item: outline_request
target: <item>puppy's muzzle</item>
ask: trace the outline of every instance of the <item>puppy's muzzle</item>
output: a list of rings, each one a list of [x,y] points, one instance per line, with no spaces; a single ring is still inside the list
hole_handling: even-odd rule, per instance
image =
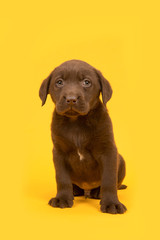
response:
[[[84,96],[79,93],[75,92],[66,92],[58,99],[60,100],[56,102],[56,109],[59,114],[69,116],[69,117],[81,115],[86,115],[88,113],[89,109],[89,103],[85,101]]]

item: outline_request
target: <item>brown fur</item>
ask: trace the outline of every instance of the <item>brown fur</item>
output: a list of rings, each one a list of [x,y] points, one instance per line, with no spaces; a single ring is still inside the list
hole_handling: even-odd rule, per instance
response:
[[[71,60],[62,64],[53,71],[43,82],[40,89],[39,94],[44,106],[48,92],[56,106],[53,115],[51,127],[52,138],[54,146],[53,151],[53,158],[56,172],[57,190],[57,195],[49,201],[50,206],[63,208],[72,206],[73,202],[74,196],[80,196],[84,195],[91,198],[101,199],[101,211],[114,214],[119,213],[125,213],[126,207],[118,200],[117,193],[118,188],[125,189],[125,185],[121,185],[125,175],[125,163],[123,157],[118,153],[114,138],[111,120],[105,105],[112,95],[112,90],[109,82],[105,79],[101,73],[90,65],[80,60]],[[100,92],[102,92],[103,104],[99,99]]]

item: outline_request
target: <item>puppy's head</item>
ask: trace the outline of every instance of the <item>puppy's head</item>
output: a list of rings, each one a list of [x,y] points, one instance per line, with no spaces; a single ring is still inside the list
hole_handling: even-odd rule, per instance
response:
[[[103,102],[106,106],[107,101],[111,98],[112,94],[112,90],[110,85],[108,81],[104,78],[100,71],[97,70],[90,65],[85,62],[78,60],[71,60],[66,62],[65,62],[58,67],[54,69],[48,77],[43,81],[39,91],[39,95],[42,101],[42,105],[44,105],[46,101],[48,92],[50,94],[52,99],[55,104],[57,113],[61,115],[64,115],[68,117],[75,117],[79,115],[86,115],[92,109],[93,109],[96,104],[99,100],[99,95],[102,91],[102,96]]]

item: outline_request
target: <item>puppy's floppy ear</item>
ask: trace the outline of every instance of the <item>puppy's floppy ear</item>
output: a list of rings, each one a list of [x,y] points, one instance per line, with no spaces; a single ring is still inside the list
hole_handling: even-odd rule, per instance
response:
[[[49,89],[50,82],[52,77],[52,73],[43,81],[39,90],[39,97],[41,98],[42,102],[42,106],[45,104],[47,97]]]
[[[106,105],[106,104],[110,99],[112,95],[112,89],[110,84],[107,79],[106,80],[100,71],[96,69],[96,73],[97,75],[101,86],[102,98],[104,105]]]

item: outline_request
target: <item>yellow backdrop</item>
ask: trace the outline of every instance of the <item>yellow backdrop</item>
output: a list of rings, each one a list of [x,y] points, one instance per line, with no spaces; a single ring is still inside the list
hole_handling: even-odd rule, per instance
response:
[[[44,1],[32,0],[24,1],[12,0],[2,2],[0,12],[1,25],[0,48],[1,61],[0,82],[1,89],[0,93],[1,113],[0,121],[1,143],[1,213],[1,239],[121,239],[159,239],[159,218],[160,214],[159,199],[159,169],[160,165],[159,146],[159,124],[160,120],[159,113],[159,89],[160,85],[159,62],[160,51],[159,44],[159,8],[158,1],[127,1],[85,0],[77,1],[73,0],[61,1],[48,0]],[[118,193],[121,201],[127,206],[128,210],[124,215],[113,215],[101,213],[99,207],[99,201],[80,198],[75,198],[73,209],[54,209],[47,205],[48,200],[56,194],[56,188],[52,158],[52,144],[50,134],[50,126],[52,113],[54,107],[49,96],[46,105],[42,108],[38,93],[41,82],[58,64],[70,59],[80,59],[86,61],[102,71],[104,75],[110,82],[113,89],[113,96],[108,105],[109,112],[113,123],[115,138],[119,151],[126,159],[127,173],[124,184],[129,185],[127,189]]]

